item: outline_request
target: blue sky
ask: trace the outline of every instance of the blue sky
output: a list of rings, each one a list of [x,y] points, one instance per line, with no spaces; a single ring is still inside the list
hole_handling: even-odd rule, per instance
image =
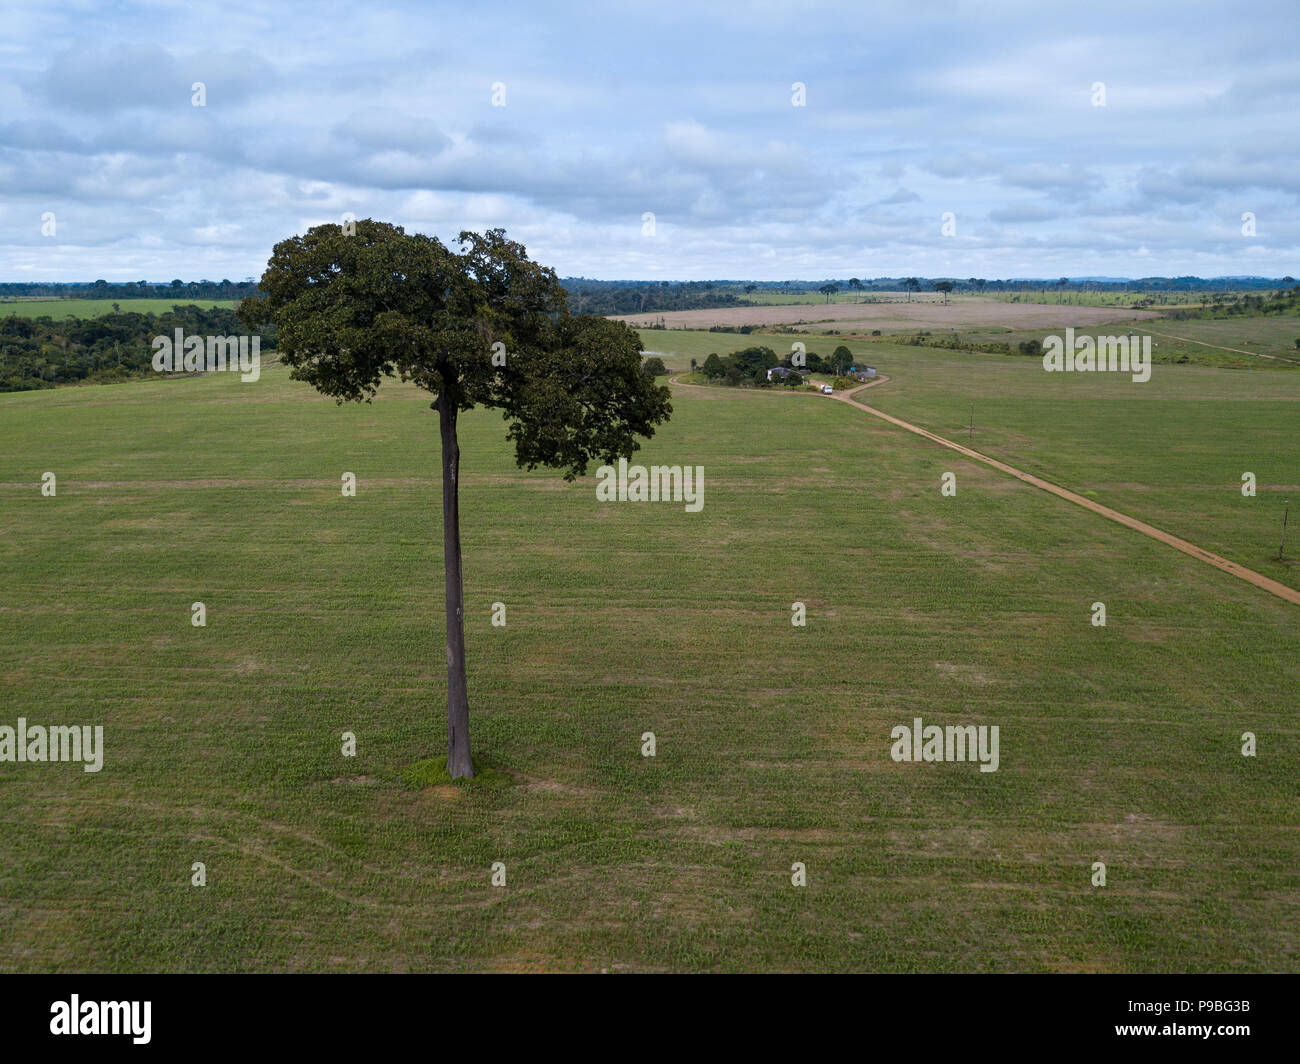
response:
[[[70,3],[10,0],[0,24],[0,280],[240,279],[261,274],[273,242],[351,211],[450,239],[461,229],[501,226],[560,274],[606,278],[771,279],[863,276],[1299,275],[1300,37],[1295,0],[1276,3],[833,3],[415,4]],[[206,85],[206,107],[192,107],[192,83]],[[44,214],[54,212],[55,235],[41,235]],[[805,106],[792,105],[794,83],[805,85]],[[1105,106],[1094,106],[1094,83],[1105,83]],[[1244,213],[1255,215],[1255,235],[1242,234]],[[504,84],[504,106],[493,106],[493,84]]]

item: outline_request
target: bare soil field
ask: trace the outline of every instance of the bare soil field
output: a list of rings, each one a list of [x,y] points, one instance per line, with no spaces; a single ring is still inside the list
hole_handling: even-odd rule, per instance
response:
[[[835,303],[820,305],[761,306],[627,315],[616,316],[634,327],[648,327],[661,321],[670,329],[706,329],[715,325],[736,327],[746,325],[807,327],[828,321],[849,326],[860,323],[863,328],[895,329],[996,326],[1018,329],[1080,327],[1115,322],[1128,322],[1161,317],[1157,312],[1112,308],[1049,304],[1017,304],[972,298],[953,301],[946,306],[938,302],[862,303]]]

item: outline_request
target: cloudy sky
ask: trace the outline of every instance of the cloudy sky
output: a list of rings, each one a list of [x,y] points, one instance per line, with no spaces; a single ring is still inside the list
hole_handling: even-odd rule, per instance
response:
[[[708,2],[388,4],[7,1],[0,27],[0,280],[215,280],[260,275],[273,242],[351,211],[450,239],[461,229],[502,226],[561,274],[604,278],[757,279],[899,276],[1300,275],[1299,20],[1295,2],[974,2],[884,3]],[[204,83],[206,106],[193,106],[194,82]],[[1255,236],[1242,234],[1244,213],[1254,214]],[[54,235],[42,235],[45,214],[54,212]]]

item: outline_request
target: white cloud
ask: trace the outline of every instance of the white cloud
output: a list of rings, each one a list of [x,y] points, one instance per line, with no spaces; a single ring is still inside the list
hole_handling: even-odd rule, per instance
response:
[[[418,3],[277,9],[237,0],[215,21],[187,5],[123,4],[111,12],[57,0],[15,0],[0,27],[0,273],[67,279],[259,275],[274,241],[350,210],[452,237],[461,229],[502,225],[563,274],[699,278],[940,272],[984,276],[1102,272],[1296,272],[1300,149],[1287,131],[1300,93],[1289,4],[1264,0],[1244,19],[1224,19],[1210,0],[1189,0],[1176,20],[1114,0],[1092,2],[1085,17],[1027,2],[993,11],[976,2],[889,11],[836,2],[808,11],[773,2],[761,13],[666,1],[593,15],[575,0],[541,9],[520,3],[430,9]],[[1259,214],[1259,237],[1247,243],[1233,234],[1242,209]],[[42,211],[58,211],[58,239],[40,237]],[[660,220],[656,239],[641,237],[640,214],[651,209]],[[942,211],[958,215],[958,239],[940,236]],[[791,107],[790,82],[808,84],[808,107]],[[191,82],[207,83],[207,107],[190,107]],[[1107,82],[1107,107],[1090,106],[1092,81]],[[492,82],[507,84],[507,106],[491,107]]]

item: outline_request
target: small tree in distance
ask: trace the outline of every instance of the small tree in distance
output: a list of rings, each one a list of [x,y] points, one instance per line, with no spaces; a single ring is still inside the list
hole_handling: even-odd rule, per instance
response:
[[[463,618],[463,589],[458,498],[459,467],[458,416],[478,405],[503,410],[520,468],[561,468],[568,482],[585,473],[591,459],[609,463],[632,454],[671,413],[668,390],[642,371],[640,337],[626,324],[591,316],[571,316],[555,272],[529,260],[523,246],[507,239],[503,229],[460,233],[458,254],[435,238],[366,218],[348,235],[339,225],[324,225],[276,244],[259,286],[265,299],[245,298],[238,309],[241,320],[252,329],[269,319],[278,326],[278,352],[292,377],[339,401],[370,401],[384,377],[411,382],[433,394],[441,441],[445,581],[448,744],[447,770],[452,778],[472,778]]]

